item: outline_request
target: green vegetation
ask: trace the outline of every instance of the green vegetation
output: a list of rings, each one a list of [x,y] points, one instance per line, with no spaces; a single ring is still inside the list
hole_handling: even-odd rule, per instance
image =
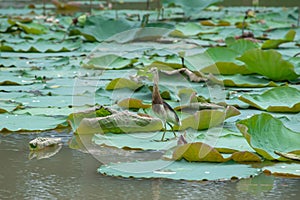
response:
[[[165,0],[163,13],[153,10],[121,10],[117,12],[106,8],[102,10],[93,10],[91,14],[77,12],[72,16],[66,15],[68,10],[60,10],[62,14],[50,13],[44,17],[41,8],[1,9],[0,22],[1,45],[0,74],[0,132],[7,133],[16,132],[53,130],[71,127],[75,135],[68,146],[81,148],[80,135],[90,135],[90,143],[128,152],[135,151],[158,151],[164,155],[158,160],[115,163],[101,166],[98,171],[103,174],[126,177],[149,178],[163,178],[193,180],[226,180],[234,177],[245,178],[256,175],[261,171],[282,175],[290,175],[299,177],[300,129],[296,124],[300,122],[299,89],[300,61],[299,57],[300,35],[300,28],[296,26],[299,11],[295,8],[264,8],[256,7],[255,14],[245,20],[245,13],[249,13],[249,8],[208,6],[219,1],[192,1],[191,5],[184,0],[170,1]],[[163,127],[159,119],[155,118],[151,110],[151,98],[153,83],[150,71],[153,66],[159,69],[159,87],[162,98],[175,109],[181,119],[182,125],[173,127],[186,139],[187,143],[174,139],[170,129],[166,133],[167,142],[157,142],[163,132]],[[286,168],[277,167],[273,161],[282,161]],[[147,170],[142,173],[137,173],[140,169]]]

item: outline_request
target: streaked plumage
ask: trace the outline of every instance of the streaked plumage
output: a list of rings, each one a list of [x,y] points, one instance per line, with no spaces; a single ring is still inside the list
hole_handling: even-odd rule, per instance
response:
[[[152,70],[154,74],[154,80],[152,96],[152,109],[155,115],[162,120],[165,129],[162,137],[161,141],[164,141],[164,139],[166,128],[166,124],[168,124],[171,128],[176,138],[176,135],[171,124],[170,123],[177,125],[180,125],[180,121],[178,116],[171,106],[164,101],[161,96],[159,92],[158,84],[159,78],[157,69],[155,68],[156,69]]]

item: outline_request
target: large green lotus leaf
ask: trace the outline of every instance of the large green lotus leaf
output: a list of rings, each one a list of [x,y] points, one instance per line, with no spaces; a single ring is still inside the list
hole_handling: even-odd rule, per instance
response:
[[[211,33],[216,33],[216,29],[214,28],[207,29],[203,28],[200,24],[196,23],[183,23],[181,24],[177,24],[176,26],[176,30],[169,34],[172,36],[179,37],[185,37],[192,36],[200,34]]]
[[[254,150],[249,145],[241,133],[231,131],[227,129],[223,128],[210,128],[210,129],[203,131],[199,131],[200,134],[199,134],[195,140],[195,142],[202,142],[214,147],[217,150],[221,153],[233,153],[239,151],[246,151],[250,152]]]
[[[28,41],[15,44],[9,43],[4,42],[0,47],[1,51],[5,51],[24,52],[58,52],[73,51],[81,47],[81,43],[78,39],[76,42],[68,40],[58,43],[58,42],[43,40],[39,40],[32,43],[28,42]]]
[[[109,19],[104,17],[100,15],[96,15],[88,17],[83,28],[79,28],[75,29],[75,31],[79,31],[87,40],[92,41],[102,41],[107,39],[117,34],[131,29],[138,28],[139,28],[140,23],[134,22],[135,21],[130,21],[123,18],[119,19]],[[131,35],[127,33],[126,35],[130,37],[133,35]]]
[[[95,144],[126,149],[152,150],[167,150],[177,145],[177,139],[174,138],[174,134],[171,132],[166,132],[165,135],[165,139],[169,139],[168,141],[164,142],[160,142],[163,132],[148,132],[144,133],[142,132],[140,133],[117,134],[109,133],[104,134],[106,135],[99,134],[95,134],[92,140]]]
[[[222,74],[226,75],[231,74],[247,74],[251,73],[243,64],[235,59],[239,54],[238,52],[230,48],[224,47],[217,47],[213,48],[209,48],[205,53],[214,61],[214,64],[205,67],[200,70],[205,73]]]
[[[269,166],[263,167],[263,169],[262,169],[264,173],[271,174],[273,175],[283,177],[281,176],[290,177],[300,177],[300,164],[298,163],[276,163],[276,164]]]
[[[177,1],[171,0],[164,0],[163,3],[166,4],[175,4],[181,6],[181,7],[183,10],[186,17],[191,17],[196,14],[200,14],[198,13],[202,11],[202,10],[215,3],[223,1],[221,0],[209,0],[205,1],[193,0],[185,1],[187,0],[175,0]]]
[[[113,90],[117,89],[128,88],[132,90],[135,90],[143,86],[143,84],[139,83],[136,82],[125,78],[117,78],[113,80],[106,86],[106,90]]]
[[[48,32],[49,28],[41,24],[33,22],[29,23],[26,23],[16,22],[16,25],[25,31],[26,33],[31,34],[43,34],[47,32]]]
[[[3,131],[40,131],[54,129],[58,128],[67,127],[68,125],[65,118],[58,117],[40,116],[32,116],[27,114],[23,115],[5,114],[7,113],[3,114],[0,114],[0,121],[4,122],[0,124],[0,132]]]
[[[238,74],[234,75],[228,75],[224,76],[218,75],[220,76],[213,75],[209,75],[209,80],[210,80],[215,83],[223,85],[229,87],[241,87],[246,88],[255,87],[274,87],[279,86],[279,83],[274,82],[263,78],[251,75],[243,75]]]
[[[83,67],[91,69],[120,69],[125,68],[133,64],[133,60],[128,59],[120,57],[120,56],[112,54],[108,54],[103,56],[91,58],[86,64],[83,64]]]
[[[264,49],[272,49],[280,47],[278,46],[280,45],[287,42],[292,42],[294,40],[296,33],[296,31],[294,30],[289,30],[286,34],[284,38],[282,39],[272,39],[268,40],[263,43],[261,48]]]
[[[282,86],[280,87],[276,87],[264,92],[265,93],[259,94],[245,94],[239,97],[239,99],[257,108],[262,110],[266,110],[272,112],[299,112],[300,110],[300,91],[297,89],[292,87],[286,86]]]
[[[180,125],[179,130],[184,130],[190,128],[196,129],[197,130],[201,130],[206,129],[217,126],[223,123],[226,119],[240,114],[240,113],[236,108],[232,106],[228,106],[226,109],[222,110],[204,110],[198,111],[194,114],[190,116],[187,117],[181,121],[182,125],[181,126]],[[176,130],[178,127],[175,126]]]
[[[243,61],[248,69],[249,70],[265,76],[273,80],[278,81],[289,80],[293,80],[297,78],[299,76],[295,73],[293,64],[287,61],[282,59],[282,55],[278,52],[274,50],[268,50],[252,49],[247,51],[240,57],[236,59]]]
[[[259,48],[259,44],[255,42],[248,40],[242,39],[238,39],[240,40],[234,40],[233,42],[229,42],[229,44],[226,40],[226,43],[228,47],[229,48],[233,50],[239,55],[241,55],[248,50],[252,49]]]
[[[105,175],[130,178],[128,177],[139,178],[163,178],[177,180],[188,180],[192,181],[209,180],[229,180],[233,178],[247,178],[258,175],[260,172],[260,170],[251,167],[250,165],[238,164],[232,162],[228,162],[219,164],[211,163],[206,163],[188,162],[184,160],[176,161],[155,160],[153,161],[147,161],[133,162],[103,165],[98,169],[98,172]]]
[[[238,129],[241,131],[249,144],[256,152],[265,158],[269,160],[287,160],[281,157],[274,152],[276,151],[286,153],[291,153],[296,152],[300,150],[300,143],[299,136],[300,138],[300,133],[292,131],[286,127],[284,125],[279,119],[275,118],[271,115],[266,113],[255,115],[250,118],[243,120],[239,121],[237,124]]]

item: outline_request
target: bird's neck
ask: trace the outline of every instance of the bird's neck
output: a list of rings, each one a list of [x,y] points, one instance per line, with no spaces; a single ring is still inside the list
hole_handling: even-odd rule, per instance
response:
[[[163,100],[160,95],[159,91],[158,84],[154,83],[153,88],[152,99],[152,103],[155,104],[162,104],[163,102]]]
[[[153,81],[153,85],[152,100],[152,104],[163,104],[163,99],[161,98],[158,85],[159,81],[159,76],[158,71],[157,69],[154,73]]]

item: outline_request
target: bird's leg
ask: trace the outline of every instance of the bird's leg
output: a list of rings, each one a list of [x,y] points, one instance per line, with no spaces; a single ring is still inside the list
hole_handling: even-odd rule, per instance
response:
[[[173,133],[176,139],[177,136],[176,133],[175,133],[172,125],[168,122],[166,123],[170,126]]]
[[[166,121],[164,124],[164,131],[163,135],[161,139],[161,141],[165,141],[164,140],[166,129]]]

